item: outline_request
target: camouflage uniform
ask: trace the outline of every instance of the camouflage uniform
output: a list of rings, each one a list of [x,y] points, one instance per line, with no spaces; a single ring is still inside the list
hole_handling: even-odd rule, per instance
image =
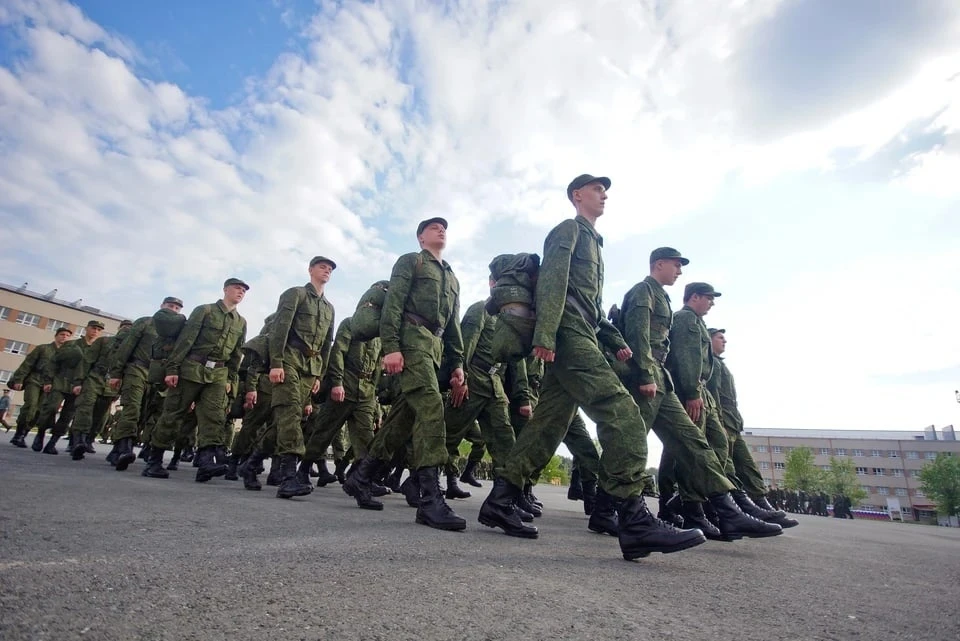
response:
[[[715,360],[714,374],[708,382],[708,388],[718,401],[721,419],[727,435],[729,446],[729,457],[733,464],[737,479],[751,498],[759,498],[764,496],[766,491],[761,474],[742,436],[744,423],[738,408],[736,390],[733,376],[722,357],[717,356]]]
[[[148,386],[147,382],[153,347],[157,336],[152,317],[148,316],[137,319],[114,353],[109,372],[109,379],[122,379],[120,393],[122,407],[116,425],[112,431],[112,440],[116,442],[124,438],[132,438],[136,439]]]
[[[58,349],[55,343],[51,343],[37,346],[30,352],[14,373],[8,383],[10,387],[19,384],[23,386],[22,393],[23,400],[16,423],[16,434],[23,438],[36,423],[43,399],[43,372],[49,368],[51,361]]]

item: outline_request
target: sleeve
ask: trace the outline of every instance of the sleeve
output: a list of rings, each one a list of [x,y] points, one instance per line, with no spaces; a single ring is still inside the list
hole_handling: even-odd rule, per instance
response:
[[[349,317],[342,322],[337,330],[336,334],[330,354],[329,363],[327,370],[327,375],[329,379],[331,387],[343,386],[343,381],[345,365],[345,356],[350,347],[352,338],[352,329]]]
[[[242,361],[242,365],[246,368],[247,376],[247,391],[258,391],[260,377],[263,373],[265,363],[256,350],[250,349],[246,354]]]
[[[200,305],[194,309],[180,333],[168,358],[166,365],[166,375],[178,375],[182,363],[190,351],[199,335],[207,312],[206,305]]]
[[[414,269],[415,254],[409,254],[401,257],[394,266],[391,275],[389,286],[381,312],[380,333],[384,355],[400,351],[400,331],[405,303],[411,288]]]
[[[652,306],[649,291],[639,286],[634,296],[629,296],[628,308],[621,311],[623,318],[622,324],[626,341],[633,353],[632,359],[638,367],[638,384],[643,385],[655,382],[655,370],[658,366],[657,362],[653,359],[650,341],[650,319]]]
[[[521,359],[508,365],[508,371],[512,384],[508,394],[509,399],[512,403],[522,406],[530,404],[532,396],[529,384],[526,359]]]
[[[107,339],[102,337],[97,339],[88,349],[83,352],[83,356],[79,361],[74,370],[72,384],[74,386],[82,385],[87,376],[93,369],[107,345]]]
[[[239,370],[242,357],[242,347],[246,342],[247,325],[246,320],[241,317],[242,324],[240,337],[236,342],[230,355],[226,362],[226,366],[228,369],[228,375],[231,386],[231,392],[234,396],[238,393],[239,385]]]
[[[536,290],[537,320],[533,338],[533,345],[552,350],[556,350],[556,335],[566,303],[570,265],[578,234],[577,224],[575,220],[571,219],[562,223],[549,234],[544,244],[544,255],[539,272]]]
[[[53,351],[49,355],[39,373],[42,386],[43,385],[49,385],[53,384],[56,375],[58,363],[58,356],[61,352],[60,351],[65,345],[59,349],[55,348],[49,348]]]
[[[677,393],[681,400],[694,400],[700,398],[700,373],[702,359],[700,349],[700,333],[694,313],[677,313],[674,318],[670,333],[670,370]]]
[[[735,383],[732,375],[726,365],[721,362],[719,368],[722,373],[719,400],[721,407],[722,421],[727,428],[739,432],[743,432],[744,421],[739,411],[737,401]]]
[[[321,351],[321,364],[322,362],[321,379],[325,374],[329,367],[331,353],[334,342],[334,328],[336,327],[335,316],[335,311],[331,304],[331,321],[328,327],[327,332]]]
[[[460,317],[459,294],[453,302],[450,315],[447,321],[443,336],[444,347],[443,354],[443,360],[448,366],[451,373],[457,369],[463,368],[464,362],[464,346],[460,323]]]
[[[615,353],[628,346],[619,330],[606,318],[600,318],[597,332],[598,342]]]
[[[281,294],[270,334],[269,345],[270,369],[283,368],[283,357],[289,334],[299,304],[300,294],[300,288],[293,287]]]
[[[478,303],[471,306],[467,311],[460,324],[464,350],[464,362],[469,364],[472,359],[485,323],[483,303]]]
[[[47,349],[45,345],[39,345],[30,352],[17,368],[8,383],[9,385],[22,384],[30,375],[33,371],[40,354],[43,349]]]
[[[129,360],[136,346],[141,339],[147,323],[147,319],[139,319],[135,323],[114,354],[109,369],[109,378],[121,378],[126,364]]]

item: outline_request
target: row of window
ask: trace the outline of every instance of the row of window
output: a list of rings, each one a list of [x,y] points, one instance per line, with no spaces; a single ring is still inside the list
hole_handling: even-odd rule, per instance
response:
[[[909,490],[905,488],[892,488],[880,486],[875,487],[871,486],[861,486],[862,489],[869,494],[877,494],[883,496],[889,496],[892,494],[899,497],[906,497],[912,495],[918,498],[924,498],[925,495],[921,489],[917,489]]]
[[[840,456],[865,457],[865,450],[859,449],[852,449],[849,455],[846,448],[838,448],[834,451],[829,448],[819,448],[819,454],[822,456],[828,456],[833,455]],[[870,450],[870,457],[878,458],[884,456],[888,458],[900,458],[900,452],[897,450],[888,450],[884,451],[876,449]],[[791,452],[796,448],[788,446],[782,446],[776,445],[772,447],[772,453],[778,453]],[[920,452],[914,451],[909,451],[904,453],[907,459],[920,459]],[[761,453],[765,453],[769,451],[767,445],[758,445],[752,450]],[[924,452],[924,458],[928,460],[932,460],[936,458],[936,452]]]
[[[903,469],[896,469],[857,467],[855,472],[859,475],[891,476],[898,478],[902,478],[905,474]],[[765,471],[770,469],[770,463],[767,461],[758,461],[760,470]],[[773,469],[782,471],[785,470],[785,462],[773,462]],[[912,478],[919,478],[920,470],[911,470],[910,474]],[[831,469],[829,465],[820,465],[821,470],[828,471]]]
[[[19,311],[13,321],[24,326],[38,327],[41,320],[41,316],[27,312]],[[56,332],[59,328],[70,325],[65,321],[53,319],[49,319],[47,324],[46,329],[52,333]],[[0,306],[0,320],[10,320],[11,310],[6,307]],[[85,328],[80,328],[78,333],[81,337],[84,332]]]

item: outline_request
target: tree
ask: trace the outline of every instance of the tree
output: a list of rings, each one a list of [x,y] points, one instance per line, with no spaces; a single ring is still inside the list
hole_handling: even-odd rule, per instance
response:
[[[856,474],[856,470],[853,461],[849,459],[838,459],[831,456],[830,461],[830,469],[825,475],[825,488],[831,495],[842,495],[848,497],[855,505],[867,498],[867,494],[862,488]]]
[[[960,458],[946,453],[939,453],[934,461],[924,466],[919,473],[924,493],[935,501],[939,514],[949,516],[960,515]]]
[[[787,455],[785,465],[784,484],[787,489],[802,491],[808,494],[820,491],[823,486],[823,473],[814,463],[814,456],[812,450],[806,447],[800,447],[793,450]]]
[[[555,478],[560,480],[560,484],[569,484],[569,475],[566,469],[564,469],[563,462],[559,455],[554,455],[540,474],[540,479],[548,482]]]

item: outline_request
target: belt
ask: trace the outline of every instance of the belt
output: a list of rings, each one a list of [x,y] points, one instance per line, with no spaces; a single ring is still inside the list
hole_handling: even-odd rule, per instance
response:
[[[206,356],[199,353],[192,353],[187,355],[186,359],[203,364],[205,368],[210,369],[224,367],[226,363],[223,361],[216,361],[208,360]]]
[[[425,318],[413,312],[405,311],[404,316],[412,325],[425,328],[437,337],[442,337],[444,333],[444,329],[432,323]]]
[[[471,365],[481,370],[485,371],[490,375],[494,375],[499,371],[501,364],[499,363],[491,363],[478,356],[474,356],[471,361]]]
[[[301,353],[309,358],[313,358],[320,355],[320,352],[312,349],[303,341],[294,335],[289,335],[287,341],[288,345],[300,351]]]
[[[572,295],[568,295],[566,298],[566,302],[577,311],[586,323],[592,327],[594,333],[599,333],[600,329],[599,322],[598,324],[596,318],[590,319],[586,311]]]
[[[667,357],[668,352],[665,350],[651,349],[651,354],[654,360],[663,366]]]

